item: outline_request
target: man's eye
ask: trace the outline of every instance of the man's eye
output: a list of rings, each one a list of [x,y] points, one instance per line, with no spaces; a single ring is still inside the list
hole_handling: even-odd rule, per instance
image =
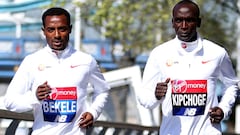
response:
[[[63,32],[67,31],[67,28],[63,27],[64,28],[60,28],[59,31]]]
[[[188,22],[196,22],[196,19],[194,18],[189,18],[185,20]]]
[[[176,21],[174,22],[179,23],[183,21],[183,20],[179,18],[178,18],[174,20]]]
[[[52,28],[48,28],[47,30],[48,32],[52,32],[56,29]]]
[[[180,23],[184,21],[190,23],[196,22],[198,20],[195,18],[184,18],[186,19],[180,18],[176,18],[175,21],[176,23]]]

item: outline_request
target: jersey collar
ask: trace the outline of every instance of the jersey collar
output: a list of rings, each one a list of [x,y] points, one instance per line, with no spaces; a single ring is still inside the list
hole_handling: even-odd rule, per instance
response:
[[[47,45],[46,47],[45,47],[47,51],[48,52],[53,55],[58,57],[59,58],[64,58],[70,55],[69,54],[69,53],[74,50],[73,49],[73,48],[71,44],[68,44],[66,48],[64,50],[60,51],[54,50],[50,48],[48,44]]]
[[[198,53],[202,52],[203,47],[202,43],[202,39],[198,34],[197,40],[192,42],[184,42],[178,39],[177,36],[174,38],[174,41],[177,46],[177,50],[180,55],[190,55],[194,56],[200,54]],[[186,48],[183,47],[182,44],[183,43],[190,45],[194,45],[195,47],[192,46],[193,48],[187,51]]]

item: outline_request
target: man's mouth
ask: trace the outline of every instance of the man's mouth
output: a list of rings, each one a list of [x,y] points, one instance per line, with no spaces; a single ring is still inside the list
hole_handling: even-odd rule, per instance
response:
[[[189,37],[190,36],[186,33],[182,33],[178,35],[178,38],[183,41],[187,41]]]
[[[61,41],[53,41],[53,44],[57,46],[61,45]]]

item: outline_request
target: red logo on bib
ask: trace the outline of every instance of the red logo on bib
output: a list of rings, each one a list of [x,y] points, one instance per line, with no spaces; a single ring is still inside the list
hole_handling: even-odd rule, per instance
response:
[[[173,88],[173,92],[176,93],[185,93],[187,89],[187,82],[184,80],[173,80],[171,83]]]

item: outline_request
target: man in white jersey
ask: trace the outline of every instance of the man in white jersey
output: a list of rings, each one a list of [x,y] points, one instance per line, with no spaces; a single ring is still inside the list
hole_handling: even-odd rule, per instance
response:
[[[201,25],[200,13],[198,5],[189,0],[184,0],[179,2],[174,6],[172,14],[172,25],[175,30],[176,34],[175,38],[158,46],[152,50],[149,57],[144,70],[142,83],[143,85],[142,90],[138,93],[138,97],[140,104],[147,108],[153,108],[161,104],[162,116],[162,120],[160,128],[160,135],[219,135],[222,133],[220,124],[221,120],[228,117],[231,113],[231,109],[234,104],[238,89],[237,85],[239,81],[237,79],[229,57],[225,49],[210,41],[201,38],[196,29]],[[218,102],[216,86],[218,80],[222,81],[224,85],[221,92],[223,94],[220,102]]]
[[[43,25],[42,30],[46,38],[47,44],[44,48],[36,52],[25,57],[9,86],[6,93],[4,102],[7,109],[17,112],[23,112],[33,110],[34,117],[33,130],[32,135],[82,135],[86,134],[86,128],[90,127],[99,116],[107,100],[109,87],[100,71],[96,61],[93,57],[88,54],[75,50],[73,46],[69,44],[69,38],[72,28],[69,12],[62,8],[54,7],[45,11],[42,16],[42,21]],[[93,88],[92,104],[88,106],[86,102],[88,94],[87,90],[90,83]]]

